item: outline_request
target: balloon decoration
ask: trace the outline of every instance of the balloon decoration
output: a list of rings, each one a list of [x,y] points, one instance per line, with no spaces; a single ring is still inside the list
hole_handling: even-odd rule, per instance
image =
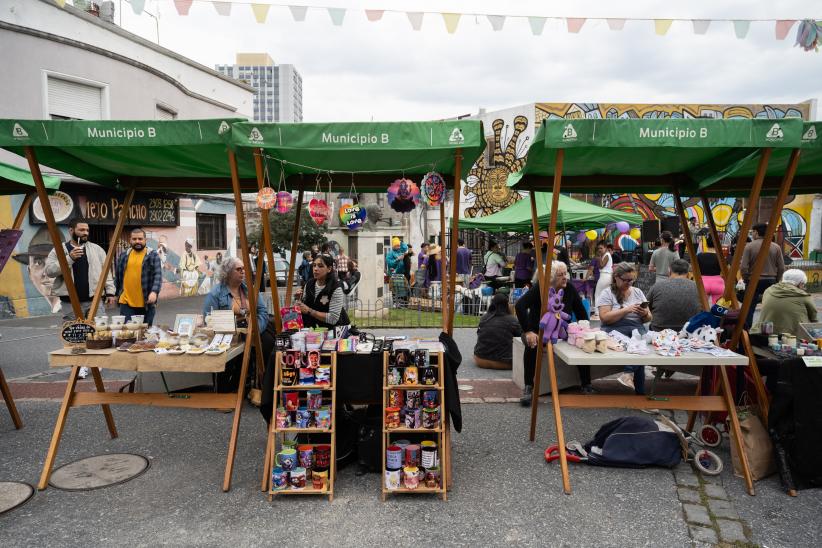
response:
[[[274,206],[277,201],[277,197],[274,191],[271,187],[266,186],[261,189],[257,192],[256,202],[259,208],[263,210],[269,210]]]
[[[424,175],[420,184],[422,196],[428,206],[437,206],[441,204],[445,196],[445,182],[442,176],[438,173],[432,171]]]
[[[638,228],[635,228],[631,229],[629,234],[631,238],[638,241],[641,237],[641,230]]]
[[[588,230],[588,231],[584,233],[588,240],[593,241],[597,239],[598,235],[597,231],[595,230]]]
[[[576,239],[577,243],[581,245],[582,244],[587,240],[587,236],[585,232],[582,231],[577,233]]]
[[[318,226],[322,226],[329,217],[330,210],[326,201],[322,199],[312,198],[309,203],[309,214]]]
[[[619,233],[623,234],[628,232],[630,228],[629,223],[628,223],[624,221],[621,221],[616,223],[616,227]]]
[[[283,191],[279,191],[276,195],[276,208],[277,212],[282,214],[286,213],[292,209],[293,205],[293,195],[289,192]]]
[[[420,196],[420,191],[417,185],[409,179],[405,178],[395,180],[387,189],[389,204],[391,208],[398,212],[403,213],[410,212],[419,204]]]
[[[363,225],[367,216],[366,209],[358,204],[343,204],[339,210],[339,216],[341,223],[347,227],[351,231],[359,230]]]
[[[728,225],[732,217],[733,211],[732,206],[722,203],[724,204],[718,204],[713,207],[711,213],[713,216],[715,223],[718,228],[723,228]]]

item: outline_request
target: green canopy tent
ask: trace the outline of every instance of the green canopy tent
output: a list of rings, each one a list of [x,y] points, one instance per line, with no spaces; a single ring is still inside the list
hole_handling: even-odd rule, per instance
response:
[[[555,235],[559,192],[563,189],[567,191],[604,192],[673,193],[703,305],[707,302],[680,194],[699,193],[699,183],[710,177],[722,179],[746,163],[759,160],[748,204],[757,202],[771,151],[782,149],[799,149],[802,135],[802,121],[798,119],[767,120],[665,119],[586,119],[582,120],[544,120],[530,148],[526,163],[521,171],[509,176],[509,185],[518,190],[541,190],[551,187],[553,194],[549,240]],[[560,410],[560,398],[552,398],[559,445],[564,446]],[[748,491],[753,495],[753,485],[744,451],[738,444]],[[549,372],[552,389],[556,395],[556,377],[553,360],[553,346],[548,344]],[[570,493],[567,460],[560,452],[565,493]],[[537,397],[532,399],[530,440],[534,439]],[[740,438],[739,423],[731,405],[730,412],[736,443]],[[730,399],[730,390],[724,370],[720,368],[723,392]],[[539,386],[541,353],[537,353],[537,364],[535,386]],[[752,216],[745,215],[743,230],[747,232]],[[535,238],[537,230],[536,207],[532,207]],[[546,307],[547,292],[542,293],[542,310]],[[548,285],[548,272],[543,275],[543,286]],[[566,405],[578,404],[572,397]],[[736,256],[733,265],[738,268]],[[741,248],[737,254],[741,258]]]
[[[77,318],[83,316],[49,202],[39,164],[111,188],[126,189],[126,195],[102,271],[110,270],[119,236],[126,221],[131,202],[136,190],[157,190],[169,192],[233,192],[243,261],[249,265],[249,258],[241,191],[258,189],[254,164],[236,159],[228,144],[233,119],[181,121],[109,121],[0,120],[0,147],[26,157],[30,167],[65,281]],[[222,489],[227,491],[230,487],[246,378],[251,349],[257,347],[258,364],[263,364],[256,315],[251,313],[249,337],[245,346],[240,377],[240,389],[235,393],[217,394],[195,393],[171,401],[166,394],[113,394],[104,392],[99,368],[91,367],[98,393],[75,393],[78,368],[73,366],[38,486],[41,490],[47,487],[69,407],[85,405],[102,405],[111,437],[116,437],[117,433],[108,403],[209,408],[234,408],[234,414]],[[259,280],[249,280],[249,309],[255,310]],[[104,278],[100,279],[89,313],[93,316],[102,296]],[[275,306],[275,320],[279,321],[279,309]],[[272,288],[276,285],[272,268]]]
[[[634,225],[642,224],[642,215],[604,208],[560,194],[557,224],[569,230],[576,230],[587,228],[603,227],[614,222],[624,221]],[[520,200],[499,212],[484,217],[460,219],[460,228],[484,230],[490,232],[529,232],[533,228],[529,200]],[[550,215],[552,194],[547,192],[534,192],[537,208],[538,224],[540,228],[547,228],[550,224]]]
[[[35,183],[30,171],[7,163],[0,162],[0,195],[24,194],[35,191]],[[47,175],[43,175],[43,181],[47,190],[51,191],[59,189],[61,181],[59,177]]]

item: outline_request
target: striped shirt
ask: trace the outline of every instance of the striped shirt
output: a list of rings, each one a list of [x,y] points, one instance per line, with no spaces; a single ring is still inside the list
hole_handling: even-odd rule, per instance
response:
[[[341,286],[338,286],[332,294],[328,306],[327,318],[324,323],[332,325],[336,325],[340,318],[344,303],[344,294]],[[315,295],[312,290],[312,286],[316,289],[316,293],[319,294],[325,289],[325,285],[313,284],[307,284],[305,290],[305,297],[304,302],[314,303],[315,299]],[[326,303],[319,303],[324,306]]]

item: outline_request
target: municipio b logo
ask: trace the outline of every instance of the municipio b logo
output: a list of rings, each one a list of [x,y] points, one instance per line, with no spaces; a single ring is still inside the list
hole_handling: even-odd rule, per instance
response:
[[[564,128],[562,137],[563,141],[572,141],[577,139],[577,133],[572,125],[569,122]]]
[[[781,127],[778,123],[774,123],[772,127],[769,130],[766,135],[766,140],[771,141],[775,141],[784,139],[784,133]]]

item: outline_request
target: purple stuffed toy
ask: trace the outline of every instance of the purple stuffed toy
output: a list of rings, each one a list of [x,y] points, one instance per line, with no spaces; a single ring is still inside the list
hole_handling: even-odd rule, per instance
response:
[[[552,287],[549,292],[548,303],[548,310],[541,320],[539,325],[543,330],[543,343],[548,343],[549,339],[551,343],[556,344],[558,340],[566,340],[568,336],[567,331],[568,321],[571,316],[563,311],[563,302],[564,290],[560,289],[558,292]]]

